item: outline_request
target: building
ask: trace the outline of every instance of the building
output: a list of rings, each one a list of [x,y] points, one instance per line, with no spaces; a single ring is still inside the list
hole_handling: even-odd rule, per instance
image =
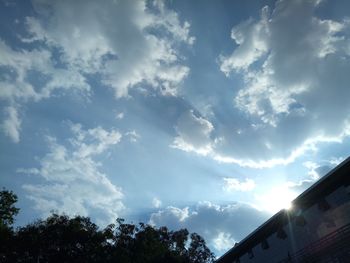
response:
[[[350,158],[348,158],[300,195],[292,202],[292,208],[289,210],[282,210],[276,214],[217,260],[217,263],[226,263],[285,262],[315,262],[320,263],[337,262],[350,262]]]

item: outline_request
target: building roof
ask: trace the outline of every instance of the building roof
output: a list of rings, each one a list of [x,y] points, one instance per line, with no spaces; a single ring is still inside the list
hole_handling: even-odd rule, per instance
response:
[[[282,210],[278,212],[245,238],[228,251],[215,262],[220,263],[228,263],[237,258],[243,255],[249,251],[254,247],[273,233],[280,227],[286,224],[289,216],[294,211],[306,209],[322,198],[335,190],[340,184],[349,185],[350,183],[350,157],[349,157],[320,179],[296,198],[292,202],[292,210]]]

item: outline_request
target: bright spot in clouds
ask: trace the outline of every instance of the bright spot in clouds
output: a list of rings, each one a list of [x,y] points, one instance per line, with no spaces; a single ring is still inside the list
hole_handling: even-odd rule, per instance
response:
[[[290,189],[289,188],[288,184],[283,184],[285,185],[281,185],[275,186],[268,190],[264,193],[260,195],[257,194],[256,197],[258,204],[257,208],[267,211],[271,213],[275,213],[281,210],[282,209],[290,209],[292,205],[291,203],[297,196],[299,194]]]
[[[220,233],[215,237],[213,241],[214,245],[215,248],[220,251],[225,251],[232,247],[235,243],[235,241],[231,236],[229,233],[222,232],[218,232]]]

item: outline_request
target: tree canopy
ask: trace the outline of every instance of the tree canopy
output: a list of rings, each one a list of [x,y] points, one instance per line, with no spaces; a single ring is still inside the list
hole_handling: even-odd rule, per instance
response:
[[[19,209],[14,206],[18,199],[16,195],[11,191],[9,191],[5,189],[3,189],[0,193],[0,227],[2,228],[7,227],[7,228],[11,226],[14,222],[14,217],[18,214],[19,210]]]
[[[82,262],[157,263],[165,262],[172,263],[205,263],[214,262],[214,256],[201,236],[195,233],[190,234],[187,229],[172,231],[165,227],[158,228],[145,223],[134,224],[126,223],[124,219],[117,218],[115,223],[101,229],[87,217],[77,216],[71,217],[54,213],[44,220],[38,220],[25,226],[17,227],[15,230],[11,227],[14,221],[14,216],[18,213],[18,209],[14,205],[17,200],[17,195],[4,189],[0,194],[0,217],[1,223],[4,227],[0,236],[0,262]]]

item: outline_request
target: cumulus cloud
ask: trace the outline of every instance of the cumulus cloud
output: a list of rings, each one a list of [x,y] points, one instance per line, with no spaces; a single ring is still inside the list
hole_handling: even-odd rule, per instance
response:
[[[211,122],[200,116],[196,116],[193,110],[188,111],[183,113],[179,118],[177,122],[176,130],[178,135],[174,140],[172,147],[180,149],[188,152],[192,151],[201,154],[205,155],[211,152],[213,147],[211,138],[211,134],[214,128]]]
[[[49,137],[48,139],[50,150],[43,158],[39,159],[40,164],[38,168],[23,169],[19,169],[18,172],[29,174],[33,174],[45,179],[44,183],[38,184],[26,184],[22,186],[28,192],[28,198],[32,200],[35,204],[35,208],[45,216],[49,214],[51,210],[62,212],[72,215],[78,214],[83,216],[92,215],[96,216],[98,221],[103,223],[110,222],[119,216],[124,207],[122,202],[123,194],[120,188],[114,185],[109,179],[107,175],[99,170],[100,163],[95,160],[94,157],[102,154],[119,142],[121,138],[121,134],[117,131],[113,130],[107,131],[100,127],[84,130],[80,124],[70,124],[74,136],[70,141],[70,147],[58,143],[55,138]]]
[[[150,223],[159,226],[165,225],[172,229],[186,228],[192,232],[197,232],[205,238],[211,248],[213,248],[222,253],[229,247],[233,246],[236,240],[239,241],[261,224],[264,220],[268,218],[268,214],[257,210],[249,205],[242,204],[218,205],[208,202],[199,202],[196,206],[180,208],[176,207],[168,207],[152,214],[150,218]]]
[[[29,18],[26,23],[31,34],[27,41],[41,41],[52,47],[59,48],[62,52],[61,60],[72,68],[88,73],[102,73],[102,81],[107,85],[114,88],[116,97],[127,96],[130,88],[142,83],[146,83],[157,89],[164,94],[176,95],[178,84],[187,76],[189,69],[179,63],[180,58],[174,46],[174,42],[180,42],[191,45],[195,39],[189,35],[189,22],[181,23],[176,12],[167,9],[162,1],[154,1],[148,5],[145,1],[104,1],[100,2],[90,1],[62,1],[58,2],[46,1],[34,1],[36,10],[41,15],[37,18]],[[63,21],[61,24],[56,21]]]
[[[266,37],[268,34],[268,29],[267,25],[268,23],[269,9],[266,7],[264,7],[261,14],[261,21],[255,22],[252,18],[234,27],[231,32],[231,37],[238,46],[230,56],[220,56],[220,70],[228,76],[232,70],[247,70],[248,67],[257,60],[268,51],[268,43],[266,43]]]

